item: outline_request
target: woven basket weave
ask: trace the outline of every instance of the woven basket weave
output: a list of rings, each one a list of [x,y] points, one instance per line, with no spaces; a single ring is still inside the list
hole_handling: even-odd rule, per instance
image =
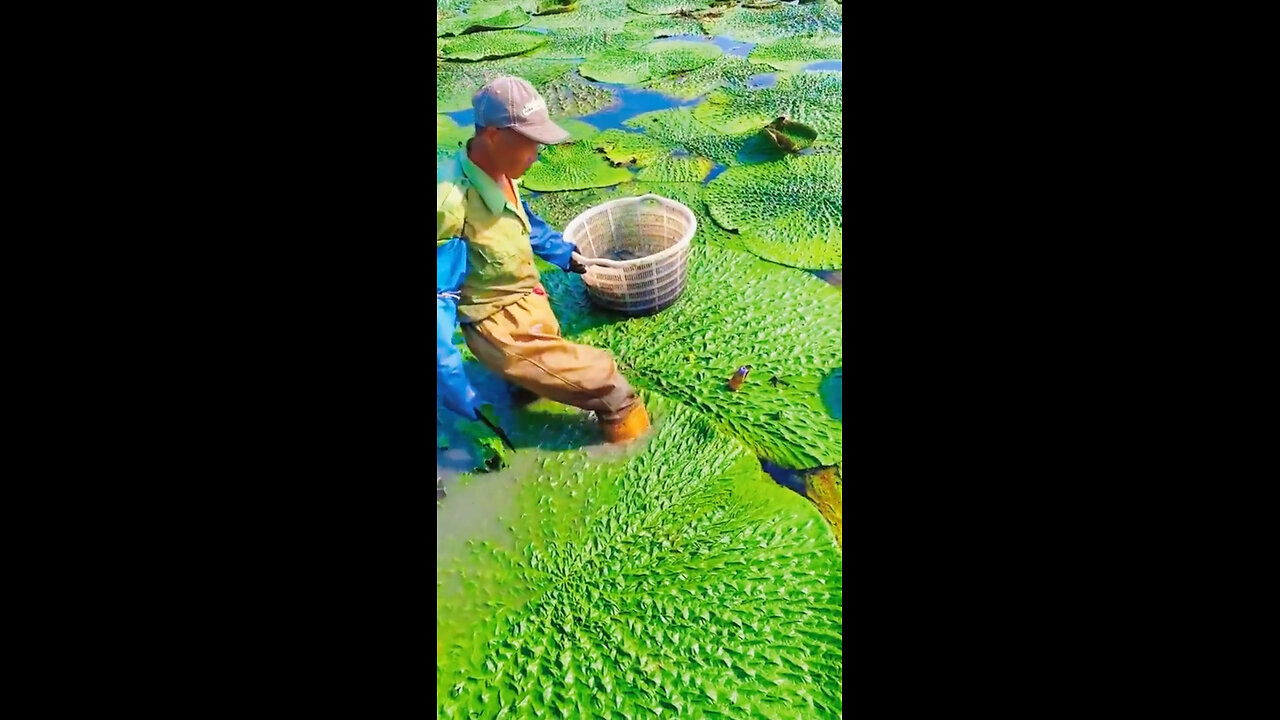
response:
[[[576,245],[587,269],[584,280],[591,298],[598,305],[630,315],[643,315],[657,312],[677,301],[685,286],[690,242],[697,229],[696,217],[685,205],[667,198],[651,194],[609,201],[583,212],[566,226],[563,237]],[[616,260],[605,257],[617,251],[625,251],[637,257],[633,259]]]

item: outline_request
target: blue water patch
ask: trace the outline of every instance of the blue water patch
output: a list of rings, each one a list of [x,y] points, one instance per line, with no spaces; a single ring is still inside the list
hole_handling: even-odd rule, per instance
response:
[[[725,165],[717,163],[713,167],[709,175],[704,180],[702,184],[706,185],[727,169]]]
[[[623,126],[624,121],[642,113],[696,104],[697,100],[679,100],[653,90],[632,88],[614,84],[591,83],[600,87],[611,88],[616,94],[619,100],[612,105],[594,113],[579,118],[601,130],[614,129],[635,130]]]
[[[710,40],[727,54],[746,57],[756,44],[754,43],[736,40],[725,36],[716,36]]]
[[[842,71],[842,60],[830,60],[828,61],[822,61],[810,64],[804,67],[805,70],[815,71],[828,70]]]
[[[760,462],[763,470],[778,484],[791,490],[802,496],[806,496],[805,483],[799,471],[783,468],[762,458]]]
[[[767,73],[750,76],[747,83],[749,88],[753,89],[764,88],[770,88],[776,86],[777,80],[777,73]]]
[[[474,118],[475,116],[474,107],[459,111],[446,113],[449,117],[461,127],[468,127],[474,125]]]

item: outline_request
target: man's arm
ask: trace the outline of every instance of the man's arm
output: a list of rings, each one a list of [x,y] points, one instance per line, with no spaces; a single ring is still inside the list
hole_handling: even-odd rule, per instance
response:
[[[466,244],[461,238],[454,237],[437,242],[437,390],[447,408],[470,420],[477,419],[478,397],[463,371],[461,354],[453,344],[452,338],[457,325],[457,311],[458,293],[466,273]]]
[[[577,249],[575,245],[564,240],[562,233],[554,230],[542,219],[535,214],[526,201],[522,201],[522,205],[531,227],[530,241],[533,252],[542,259],[566,271],[582,272],[573,256]]]

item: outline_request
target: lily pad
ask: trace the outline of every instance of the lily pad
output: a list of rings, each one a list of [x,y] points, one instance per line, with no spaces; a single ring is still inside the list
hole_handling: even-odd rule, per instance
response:
[[[822,32],[831,33],[842,33],[842,14],[840,6],[828,0],[805,5],[783,5],[769,9],[757,9],[738,7],[728,9],[718,18],[709,22],[708,31],[714,35],[723,35],[740,41],[766,43],[783,36]]]
[[[811,63],[826,60],[842,59],[842,35],[826,34],[807,34],[781,38],[771,42],[759,44],[751,50],[748,56],[751,60],[765,63],[779,70],[796,71]]]
[[[511,7],[496,15],[489,17],[480,17],[470,14],[437,23],[437,37],[454,36],[484,30],[509,29],[521,27],[530,21],[530,15],[520,8]]]
[[[604,151],[604,155],[616,165],[633,164],[637,167],[644,167],[659,158],[670,154],[673,148],[671,144],[644,134],[628,132],[617,129],[608,129],[594,138],[593,145],[596,149]]]
[[[545,34],[523,30],[500,30],[492,32],[475,33],[448,39],[440,43],[440,56],[448,60],[459,61],[476,61],[520,55],[547,43],[547,38]]]
[[[593,28],[571,27],[562,29],[547,31],[548,43],[534,51],[531,56],[550,58],[587,58],[610,50],[639,48],[651,40],[646,34],[627,30],[618,31],[600,30]]]
[[[767,260],[794,267],[822,270],[842,268],[842,157],[838,155],[812,155],[808,156],[789,156],[780,161],[728,169],[708,185],[706,195],[712,217],[724,228],[738,231],[744,245],[753,253]]]
[[[622,30],[628,19],[635,16],[625,3],[618,0],[580,0],[576,10],[556,14],[540,15],[530,24],[549,29],[578,28],[590,28],[602,30]]]
[[[680,99],[694,99],[724,86],[737,86],[746,87],[750,76],[772,72],[771,66],[751,62],[744,58],[728,54],[723,54],[711,63],[693,70],[651,79],[644,85],[649,88]]]
[[[774,87],[753,90],[737,87],[728,87],[715,91],[693,110],[694,117],[705,125],[718,128],[727,133],[737,133],[758,130],[780,116],[811,126],[826,143],[838,146],[841,140],[842,120],[842,72],[804,72],[798,74],[781,76]]]
[[[600,154],[594,151],[590,141],[578,141],[545,148],[523,177],[522,186],[528,189],[544,192],[566,190],[573,190],[614,185],[631,180],[631,174],[627,169],[613,166]]]
[[[669,183],[683,183],[687,182],[700,183],[709,173],[713,166],[713,162],[707,158],[686,156],[682,157],[672,157],[668,156],[659,159],[649,166],[641,170],[637,175],[637,181],[643,181]]]
[[[650,15],[671,15],[679,13],[690,13],[707,9],[711,6],[709,0],[627,0],[627,6],[639,13]]]
[[[680,35],[700,35],[704,34],[703,26],[698,20],[690,17],[667,15],[642,15],[629,20],[625,26],[626,31],[641,33],[653,38]]]
[[[568,74],[539,88],[552,114],[567,116],[581,116],[588,115],[615,104],[618,99],[613,90],[590,84],[583,80],[575,74]]]
[[[530,717],[650,717],[660,710],[694,716],[739,715],[749,707],[760,717],[795,717],[797,707],[809,706],[818,717],[841,713],[842,633],[842,558],[831,530],[811,503],[762,476],[757,460],[740,443],[720,433],[696,411],[658,396],[645,396],[654,428],[630,450],[601,457],[587,451],[541,452],[533,471],[519,474],[512,469],[484,479],[514,494],[516,505],[501,541],[477,543],[460,557],[437,558],[437,717]]]
[[[534,15],[547,15],[568,12],[578,9],[578,0],[539,0]]]
[[[471,108],[474,94],[487,82],[501,75],[514,75],[525,79],[535,86],[547,101],[550,114],[570,116],[586,113],[570,112],[569,103],[564,102],[561,96],[565,87],[573,82],[571,74],[576,64],[572,61],[523,57],[515,57],[481,62],[443,62],[437,66],[437,112],[454,112]],[[612,98],[608,91],[594,89]],[[553,97],[559,104],[553,107]]]
[[[749,131],[727,134],[713,126],[699,121],[694,114],[694,108],[675,108],[641,114],[624,122],[627,126],[643,129],[647,135],[675,146],[683,147],[692,154],[704,156],[727,166],[763,162],[782,158],[784,153],[766,138],[761,137],[759,130],[769,119],[762,121]]]
[[[674,40],[655,41],[638,50],[616,48],[594,55],[583,62],[579,69],[580,75],[602,82],[633,84],[653,78],[695,69],[711,63],[724,52],[713,44]]]
[[[799,469],[831,464],[841,460],[842,424],[830,416],[819,394],[819,384],[835,368],[841,367],[842,292],[807,273],[770,264],[747,254],[696,243],[691,249],[686,289],[679,301],[656,315],[595,327],[573,339],[610,350],[631,383],[700,409],[712,423],[746,443],[756,454],[784,468]],[[726,383],[737,367],[751,363],[752,373],[737,393],[728,389]],[[770,377],[777,377],[783,382],[771,384]]]
[[[593,139],[599,132],[598,128],[590,124],[574,118],[570,118],[552,117],[553,121],[570,134],[570,141],[589,140]]]

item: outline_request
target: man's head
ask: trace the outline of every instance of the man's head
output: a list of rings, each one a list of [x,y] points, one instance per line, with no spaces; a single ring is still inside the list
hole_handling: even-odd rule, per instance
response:
[[[541,145],[562,143],[569,140],[569,134],[549,119],[545,101],[528,81],[512,76],[502,76],[491,81],[479,90],[473,98],[477,140],[485,145],[485,152],[495,162],[502,164],[502,173],[508,177],[519,178],[534,163]]]

